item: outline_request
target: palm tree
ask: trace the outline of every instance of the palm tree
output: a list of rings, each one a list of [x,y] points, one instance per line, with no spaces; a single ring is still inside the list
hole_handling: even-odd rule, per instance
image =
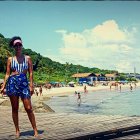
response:
[[[47,67],[46,69],[48,76],[48,81],[50,81],[50,77],[55,71],[55,69],[53,68]]]

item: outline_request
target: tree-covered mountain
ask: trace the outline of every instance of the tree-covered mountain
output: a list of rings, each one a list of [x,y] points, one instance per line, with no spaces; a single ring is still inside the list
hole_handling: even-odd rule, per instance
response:
[[[35,52],[30,49],[27,49],[23,48],[23,53],[31,56],[33,63],[34,72],[34,76],[35,82],[39,82],[54,81],[68,81],[72,80],[71,75],[78,72],[81,73],[85,73],[89,72],[106,74],[107,73],[113,73],[118,71],[107,70],[103,70],[96,68],[90,68],[79,65],[74,65],[69,63],[63,64],[60,63],[55,61],[52,61],[50,58],[42,56],[41,54]],[[6,71],[6,66],[7,58],[14,55],[14,50],[8,46],[10,38],[5,38],[1,33],[0,35],[0,78],[4,78],[4,75]]]

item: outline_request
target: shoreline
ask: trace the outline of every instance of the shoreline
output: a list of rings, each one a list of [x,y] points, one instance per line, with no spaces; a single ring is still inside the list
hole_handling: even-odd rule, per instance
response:
[[[51,97],[56,96],[67,96],[71,95],[75,93],[75,91],[77,92],[84,93],[84,86],[77,86],[73,87],[63,87],[48,89],[42,88],[43,90],[42,94],[44,95],[42,96],[40,96],[40,93],[38,96],[34,94],[32,95],[31,100],[34,112],[38,113],[55,112],[55,111],[50,108],[47,104],[44,104],[44,101],[51,100]],[[95,87],[87,86],[87,91],[90,92],[96,92],[101,91],[108,92],[118,90],[118,91],[120,90],[118,86],[118,89],[115,89],[115,86],[112,87],[110,91],[110,86],[105,86],[99,85]],[[1,97],[0,95],[0,106],[11,106],[10,102],[9,97]],[[121,92],[126,91],[127,91],[127,88],[129,92],[130,90],[130,84],[126,84],[128,85],[122,85]],[[23,104],[20,100],[19,107],[19,111],[24,112],[25,112],[23,105]],[[140,86],[140,81],[138,84],[137,82],[137,87],[135,88],[139,88]],[[35,88],[38,90],[39,92],[39,88]]]
[[[76,90],[76,92],[84,93],[84,86],[76,86],[74,87],[65,87],[53,88],[49,90],[50,89],[46,90],[45,88],[41,88],[43,89],[43,96],[38,95],[38,96],[35,95],[35,93],[32,97],[47,97],[58,96],[67,95],[74,94]],[[104,91],[113,91],[118,90],[118,91],[120,90],[118,85],[118,89],[115,89],[115,86],[112,86],[111,90],[110,90],[110,86],[105,86],[99,85],[95,87],[93,86],[87,86],[87,91],[90,92]],[[127,89],[130,91],[130,84],[125,84],[127,85],[122,85],[121,87],[121,91],[123,91]],[[136,88],[140,87],[140,81],[138,84],[137,82],[137,86]],[[132,84],[133,88],[134,90],[135,88]],[[39,90],[37,87],[36,89],[39,91]]]

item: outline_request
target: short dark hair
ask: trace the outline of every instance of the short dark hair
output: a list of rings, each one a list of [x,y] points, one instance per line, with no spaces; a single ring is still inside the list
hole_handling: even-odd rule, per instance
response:
[[[15,36],[11,38],[9,43],[9,47],[13,47],[13,45],[14,41],[18,39],[22,41],[21,37],[17,36]]]

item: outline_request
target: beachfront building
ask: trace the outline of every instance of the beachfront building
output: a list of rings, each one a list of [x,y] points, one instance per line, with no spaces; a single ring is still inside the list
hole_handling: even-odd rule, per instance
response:
[[[95,74],[97,78],[97,81],[106,81],[106,78],[104,74]]]
[[[118,74],[117,73],[109,74],[104,74],[106,75],[101,74],[87,73],[75,73],[77,74],[73,74],[72,77],[76,79],[74,80],[77,80],[78,83],[86,83],[93,84],[95,80],[96,81],[115,81],[116,77],[118,77]]]
[[[93,73],[77,73],[72,75],[73,78],[77,79],[77,82],[80,83],[89,83],[87,82],[93,83],[93,81],[97,81],[97,76]]]
[[[136,74],[136,79],[139,80],[140,80],[140,74]]]
[[[118,77],[118,74],[116,73],[112,73],[114,74],[105,74],[106,80],[107,81],[115,81],[116,77]]]
[[[79,83],[86,83],[93,84],[94,81],[105,81],[106,79],[105,75],[101,74],[87,73],[75,73],[77,74],[73,74],[72,77],[78,80],[76,81]]]
[[[140,74],[135,73],[137,74],[133,73],[127,73],[126,76],[128,78],[137,78],[135,79],[140,80]]]

